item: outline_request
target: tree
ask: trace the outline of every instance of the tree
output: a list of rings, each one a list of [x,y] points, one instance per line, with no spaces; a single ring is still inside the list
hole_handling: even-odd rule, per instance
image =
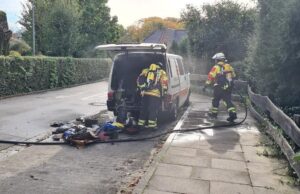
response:
[[[78,24],[77,22],[79,17],[77,13],[73,11],[74,7],[56,2],[52,6],[52,8],[49,12],[49,16],[47,18],[45,26],[45,31],[48,36],[44,40],[43,45],[44,43],[45,54],[52,56],[72,56],[74,52],[75,52],[77,48],[78,36]]]
[[[184,23],[185,21],[186,28],[188,32],[189,40],[193,55],[206,61],[208,61],[213,54],[217,52],[224,52],[229,60],[234,61],[244,60],[246,54],[248,39],[253,32],[255,20],[255,9],[249,9],[236,3],[229,1],[223,1],[214,5],[204,5],[199,9],[191,5],[187,5],[186,10],[182,11],[181,18]]]
[[[106,43],[114,43],[119,39],[120,35],[120,26],[116,23],[118,23],[118,19],[116,16],[112,17],[110,15],[110,8],[106,6],[107,0],[78,0],[79,5],[81,12],[80,20],[79,21],[80,46],[82,53],[86,50],[90,51],[90,49],[93,49],[96,45]]]
[[[129,26],[126,31],[124,35],[121,39],[124,42],[141,42],[149,35],[154,31],[159,29],[166,28],[178,29],[182,29],[184,28],[184,24],[178,19],[169,17],[164,19],[159,17],[148,17],[150,18],[146,18],[139,20],[138,24]]]
[[[255,44],[250,44],[248,56],[245,62],[247,71],[246,75],[258,92],[268,96],[276,103],[282,107],[300,105],[300,98],[299,100],[300,90],[299,86],[300,80],[299,76],[300,70],[300,59],[299,55],[300,47],[300,30],[300,18],[299,11],[300,5],[299,1],[293,0],[282,1],[280,0],[258,0],[259,12],[259,16],[257,22],[257,26],[254,39]]]
[[[6,15],[6,13],[0,10],[0,55],[7,55],[9,50],[9,41],[12,35],[12,32],[8,29],[8,25]]]
[[[86,57],[94,54],[93,49],[97,44],[116,42],[119,37],[120,25],[117,24],[118,20],[117,17],[110,17],[110,9],[106,6],[107,0],[35,0],[35,11],[36,45],[37,51],[45,55],[60,56],[65,56]],[[28,42],[32,42],[32,4],[33,0],[27,0],[23,7],[22,17],[19,23],[23,26],[25,30],[23,34],[24,39]]]

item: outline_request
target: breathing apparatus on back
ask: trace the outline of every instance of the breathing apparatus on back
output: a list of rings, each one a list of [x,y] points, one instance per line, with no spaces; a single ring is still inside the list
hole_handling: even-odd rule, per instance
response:
[[[146,88],[149,89],[154,89],[157,85],[157,84],[159,81],[161,75],[160,71],[161,67],[160,66],[155,64],[151,64],[149,68],[149,70],[147,74],[146,81]]]

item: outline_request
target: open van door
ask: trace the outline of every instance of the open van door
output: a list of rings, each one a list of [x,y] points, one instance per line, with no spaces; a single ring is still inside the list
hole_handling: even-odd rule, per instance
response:
[[[166,52],[167,48],[165,44],[144,43],[143,43],[139,44],[112,44],[100,45],[95,47],[96,50],[111,51],[139,51],[148,52],[146,51],[153,52]]]
[[[140,101],[141,103],[140,95],[137,95],[138,90],[137,89],[136,81],[143,69],[148,68],[151,63],[160,62],[164,65],[166,61],[166,52],[167,48],[165,44],[147,43],[142,43],[140,44],[114,44],[100,45],[94,48],[97,50],[106,51],[112,51],[118,53],[113,57],[113,62],[110,73],[108,83],[107,103],[107,107],[109,111],[113,111],[116,116],[120,113],[122,109],[125,111],[130,112],[131,115],[138,115],[140,108]]]

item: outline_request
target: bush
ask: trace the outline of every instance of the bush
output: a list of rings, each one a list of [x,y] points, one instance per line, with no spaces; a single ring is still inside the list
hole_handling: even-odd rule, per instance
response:
[[[89,82],[101,79],[107,77],[110,66],[111,60],[107,59],[85,59],[65,58],[43,57],[0,57],[0,96],[4,96],[17,94],[59,87],[63,87],[81,83]]]
[[[21,57],[21,54],[17,51],[10,51],[9,54],[10,57]]]
[[[16,51],[20,53],[22,55],[26,55],[31,51],[31,47],[25,42],[22,40],[11,38],[10,43],[10,51]]]

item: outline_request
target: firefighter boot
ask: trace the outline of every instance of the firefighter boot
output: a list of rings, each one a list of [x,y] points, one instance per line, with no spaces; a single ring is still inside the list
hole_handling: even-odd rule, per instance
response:
[[[237,114],[234,112],[229,112],[229,117],[227,119],[228,122],[233,123],[237,118]]]
[[[212,119],[217,119],[218,111],[218,107],[215,107],[214,104],[212,108],[211,106],[210,113],[209,111],[208,116]]]
[[[208,116],[213,119],[217,119],[217,115],[219,114],[216,113],[210,112],[209,111]]]

